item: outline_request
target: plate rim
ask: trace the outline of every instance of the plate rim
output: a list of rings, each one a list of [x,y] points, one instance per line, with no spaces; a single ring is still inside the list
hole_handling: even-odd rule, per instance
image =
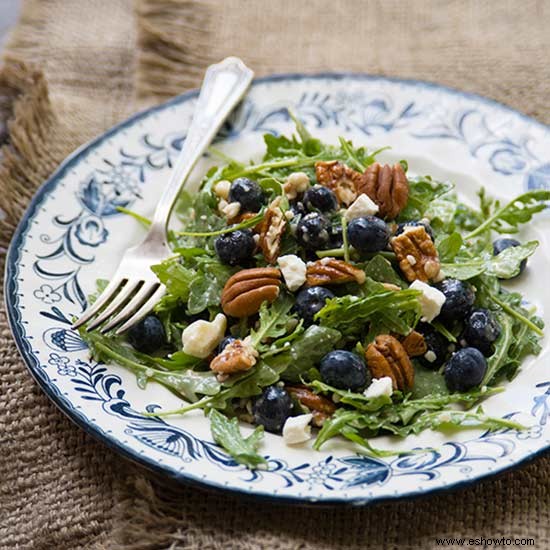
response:
[[[38,374],[35,355],[29,349],[20,326],[20,313],[17,309],[18,298],[14,288],[21,241],[28,228],[29,223],[42,199],[81,156],[123,129],[154,113],[176,104],[183,103],[197,96],[200,91],[193,89],[159,104],[140,111],[80,146],[64,159],[56,169],[36,190],[14,232],[7,251],[4,273],[4,302],[9,327],[19,352],[32,377],[50,400],[77,426],[115,452],[155,473],[168,477],[186,485],[217,492],[236,495],[249,499],[300,506],[330,507],[339,506],[363,506],[392,501],[408,500],[438,493],[446,493],[465,488],[525,465],[549,453],[550,445],[543,446],[511,464],[505,464],[500,468],[483,473],[472,479],[456,481],[447,485],[419,491],[413,490],[395,495],[344,498],[340,497],[319,498],[315,500],[289,495],[276,495],[263,491],[250,492],[246,489],[224,485],[213,480],[194,478],[183,472],[154,460],[129,448],[120,441],[86,419],[73,407],[71,402],[55,391]],[[254,79],[251,86],[270,82],[331,79],[336,80],[353,79],[357,80],[389,82],[442,91],[448,94],[468,99],[506,111],[549,133],[550,126],[503,103],[487,97],[430,81],[387,76],[356,72],[327,72],[310,73],[300,72],[274,74]]]

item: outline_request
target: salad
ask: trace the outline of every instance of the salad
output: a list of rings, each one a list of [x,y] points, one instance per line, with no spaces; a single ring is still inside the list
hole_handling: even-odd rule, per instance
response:
[[[550,191],[532,190],[503,205],[480,190],[477,209],[460,202],[450,183],[409,175],[406,160],[392,165],[376,162],[377,154],[340,137],[338,145],[328,145],[311,136],[297,119],[295,136],[264,135],[265,155],[258,163],[243,163],[211,149],[223,162],[205,174],[199,192],[192,196],[183,191],[173,214],[181,226],[168,232],[174,256],[151,268],[167,291],[152,313],[122,337],[80,330],[95,359],[118,364],[134,372],[142,389],[150,380],[162,384],[184,400],[180,409],[148,411],[149,416],[181,415],[201,408],[210,420],[213,437],[235,460],[253,469],[266,463],[260,451],[264,430],[281,435],[288,445],[298,445],[314,437],[313,448],[318,449],[334,436],[346,437],[367,453],[378,455],[395,454],[391,449],[378,449],[372,439],[384,433],[402,437],[429,429],[447,430],[476,427],[491,430],[522,427],[511,420],[486,416],[479,402],[502,390],[501,382],[513,379],[526,355],[539,353],[543,322],[519,293],[506,290],[501,282],[524,275],[527,259],[537,250],[537,241],[521,242],[509,236],[547,207]],[[247,438],[241,433],[238,420],[257,426]],[[121,209],[145,225],[150,221],[135,213]],[[99,280],[98,291],[107,283]]]

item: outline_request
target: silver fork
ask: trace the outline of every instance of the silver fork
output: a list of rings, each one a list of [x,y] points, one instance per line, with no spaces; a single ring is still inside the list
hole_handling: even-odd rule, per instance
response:
[[[148,314],[165,293],[165,288],[157,279],[149,267],[168,258],[171,254],[167,239],[167,223],[175,202],[194,166],[212,141],[220,127],[247,90],[254,74],[239,58],[229,57],[207,69],[195,109],[192,122],[168,183],[155,210],[152,223],[142,243],[127,250],[124,254],[116,272],[105,289],[98,298],[72,326],[76,329],[92,319],[86,330],[90,331],[109,321],[100,329],[103,333],[118,327],[115,334],[122,334]]]

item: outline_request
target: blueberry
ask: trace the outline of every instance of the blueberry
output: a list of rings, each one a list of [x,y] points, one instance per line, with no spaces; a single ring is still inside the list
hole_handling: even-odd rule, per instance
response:
[[[493,253],[495,256],[499,254],[510,247],[514,247],[521,246],[521,243],[515,239],[509,238],[499,238],[493,242]],[[524,259],[520,265],[520,269],[519,273],[515,277],[521,275],[524,271],[527,263],[527,259]]]
[[[469,311],[473,304],[475,299],[475,293],[472,287],[468,283],[458,280],[449,278],[442,281],[434,286],[444,294],[446,299],[441,309],[440,315],[438,316],[441,320],[446,321],[460,320],[464,318]]]
[[[450,392],[465,392],[479,385],[482,381],[487,369],[487,363],[485,358],[481,352],[475,348],[469,347],[458,350],[452,356],[445,367],[444,373],[445,381]]]
[[[465,320],[464,330],[461,336],[461,343],[463,339],[466,345],[476,348],[480,351],[487,357],[493,354],[493,344],[500,334],[501,328],[492,313],[486,309],[479,308],[472,311]]]
[[[313,212],[304,216],[297,225],[296,238],[299,244],[306,249],[315,250],[319,250],[326,249],[330,242],[330,222],[321,214]]]
[[[257,398],[253,406],[253,412],[255,423],[263,426],[267,431],[275,433],[280,433],[287,418],[290,416],[293,406],[292,400],[289,394],[282,388],[275,386],[270,386],[266,388],[261,396]]]
[[[329,188],[318,185],[315,186],[308,189],[305,194],[303,200],[304,206],[310,211],[318,210],[322,212],[330,212],[338,209],[338,201],[335,194]]]
[[[237,338],[230,336],[226,336],[228,337],[224,337],[218,345],[217,349],[217,353],[219,354],[231,343],[237,340],[235,339]]]
[[[323,382],[336,388],[355,391],[367,385],[371,378],[370,374],[364,361],[357,355],[351,352],[343,350],[335,350],[325,355],[321,361],[319,369],[321,376]]]
[[[389,228],[383,220],[374,216],[357,217],[349,222],[347,230],[349,243],[357,250],[364,253],[377,252],[385,249],[388,245],[390,234]]]
[[[297,294],[295,304],[293,309],[304,322],[305,327],[313,324],[315,314],[323,308],[327,300],[333,298],[334,294],[329,290],[320,286],[313,286],[302,290]]]
[[[245,177],[241,177],[234,180],[230,186],[229,197],[229,202],[240,202],[242,211],[251,212],[258,212],[261,208],[265,200],[265,196],[262,189],[257,182]]]
[[[403,233],[407,227],[414,227],[423,226],[433,242],[435,240],[433,230],[431,226],[427,220],[420,220],[418,221],[409,221],[398,224],[397,229],[395,233],[395,237]]]
[[[149,315],[132,327],[128,332],[128,342],[138,351],[144,353],[152,353],[166,344],[166,337],[164,327],[160,320],[153,315]]]
[[[419,323],[415,329],[423,335],[427,348],[427,352],[423,355],[416,358],[426,368],[435,370],[442,366],[447,359],[449,354],[449,343],[446,338],[429,324]]]
[[[231,265],[236,265],[250,259],[254,252],[256,245],[253,236],[253,232],[248,229],[243,230],[238,230],[224,234],[216,238],[214,245],[217,255],[223,263]]]

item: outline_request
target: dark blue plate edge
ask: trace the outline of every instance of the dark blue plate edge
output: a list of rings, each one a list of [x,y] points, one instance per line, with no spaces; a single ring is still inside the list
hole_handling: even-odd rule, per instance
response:
[[[90,435],[121,455],[157,474],[166,475],[179,482],[192,486],[217,492],[234,493],[249,499],[303,506],[365,506],[370,504],[412,499],[436,493],[443,493],[465,488],[489,477],[496,476],[529,463],[550,451],[550,446],[538,450],[513,463],[466,481],[458,481],[447,486],[384,497],[323,499],[308,500],[306,497],[276,495],[263,492],[251,492],[205,480],[199,480],[165,465],[160,465],[155,461],[128,448],[95,425],[74,409],[71,404],[49,386],[36,367],[36,358],[28,349],[20,326],[20,320],[16,307],[18,299],[15,289],[15,279],[21,241],[35,212],[44,197],[61,177],[89,150],[120,131],[155,112],[186,101],[198,95],[198,90],[191,90],[162,104],[137,113],[74,151],[38,189],[14,232],[6,257],[4,292],[8,322],[19,352],[22,356],[32,376],[53,403],[76,424]],[[432,82],[347,72],[338,73],[327,72],[314,74],[298,73],[279,74],[255,79],[253,84],[288,80],[327,79],[339,80],[350,79],[392,82],[444,91],[448,94],[470,99],[504,110],[548,132],[550,127],[506,105],[474,93],[466,92]]]

